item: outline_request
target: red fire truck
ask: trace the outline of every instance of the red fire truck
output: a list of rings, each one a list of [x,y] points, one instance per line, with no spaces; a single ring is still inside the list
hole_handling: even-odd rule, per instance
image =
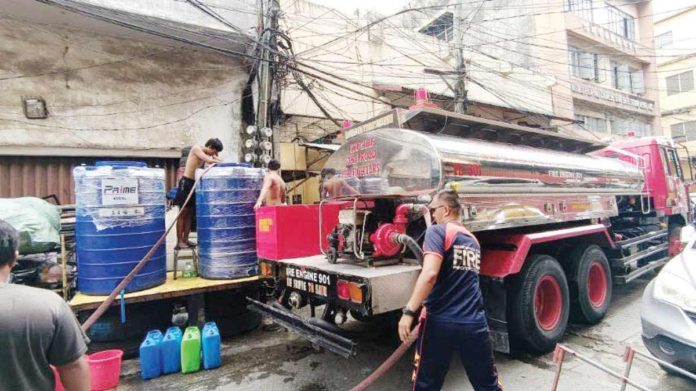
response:
[[[406,110],[396,110],[345,130],[346,142],[330,157],[325,166],[338,172],[345,194],[316,206],[299,206],[293,219],[266,219],[263,227],[289,227],[302,242],[283,247],[294,248],[310,242],[312,256],[286,255],[261,251],[270,243],[267,232],[258,232],[260,271],[274,280],[274,305],[252,302],[251,307],[274,317],[277,321],[309,338],[315,344],[345,356],[353,355],[355,344],[341,333],[340,326],[350,313],[354,319],[363,320],[400,310],[408,300],[421,267],[416,259],[425,229],[430,223],[426,206],[434,192],[445,187],[457,190],[463,208],[462,223],[479,238],[482,248],[480,280],[495,348],[510,353],[511,347],[540,352],[550,351],[563,335],[569,320],[596,324],[606,315],[614,283],[627,283],[663,265],[679,248],[678,230],[688,222],[689,199],[674,144],[667,137],[634,138],[609,145],[541,129],[482,119],[432,108],[416,107]],[[297,310],[309,305],[311,317],[297,315]]]

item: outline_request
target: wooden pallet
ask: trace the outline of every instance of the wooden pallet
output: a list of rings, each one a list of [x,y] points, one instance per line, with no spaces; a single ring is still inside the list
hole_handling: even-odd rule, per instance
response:
[[[262,280],[257,276],[227,280],[209,280],[198,277],[194,278],[181,278],[173,279],[173,273],[169,272],[165,283],[159,286],[145,290],[125,294],[124,298],[126,303],[133,303],[142,302],[193,295],[207,292],[227,290],[241,287]],[[108,296],[92,296],[78,292],[68,303],[74,311],[79,311],[93,309],[97,308]],[[114,301],[113,305],[119,305],[120,299]]]

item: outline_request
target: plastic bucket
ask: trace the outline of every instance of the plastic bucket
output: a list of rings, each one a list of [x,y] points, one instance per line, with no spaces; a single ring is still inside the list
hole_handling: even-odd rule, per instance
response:
[[[119,382],[123,352],[122,350],[105,350],[89,355],[88,359],[91,375],[91,389],[94,391],[106,390],[117,386]]]

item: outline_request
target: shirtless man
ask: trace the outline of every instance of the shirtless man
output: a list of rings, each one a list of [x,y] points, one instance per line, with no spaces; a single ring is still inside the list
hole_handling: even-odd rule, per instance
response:
[[[218,155],[223,149],[223,144],[218,138],[210,138],[203,147],[196,145],[192,147],[187,159],[184,175],[179,182],[177,194],[173,203],[183,209],[177,223],[177,242],[176,249],[193,248],[195,244],[188,241],[189,236],[195,214],[195,191],[193,188],[195,181],[195,171],[206,163],[210,164],[222,162]],[[185,201],[190,193],[192,193],[190,201],[183,207]]]
[[[344,188],[354,195],[360,193],[351,186],[342,178],[336,177],[336,170],[332,168],[328,168],[324,170],[325,180],[322,186],[320,195],[322,199],[329,198],[336,198],[344,195],[343,192]]]
[[[268,172],[265,176],[262,189],[254,208],[256,210],[263,204],[264,206],[283,205],[285,204],[286,190],[286,185],[280,174],[280,163],[274,159],[268,163]]]

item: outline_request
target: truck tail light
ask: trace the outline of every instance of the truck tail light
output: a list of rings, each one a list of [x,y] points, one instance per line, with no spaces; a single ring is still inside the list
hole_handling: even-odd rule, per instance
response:
[[[272,266],[264,262],[262,262],[260,263],[260,267],[261,275],[263,276],[272,277],[273,275],[273,270]]]
[[[359,304],[363,302],[363,295],[362,284],[357,283],[339,279],[336,286],[337,288],[337,293],[338,297],[342,300],[349,301]]]

